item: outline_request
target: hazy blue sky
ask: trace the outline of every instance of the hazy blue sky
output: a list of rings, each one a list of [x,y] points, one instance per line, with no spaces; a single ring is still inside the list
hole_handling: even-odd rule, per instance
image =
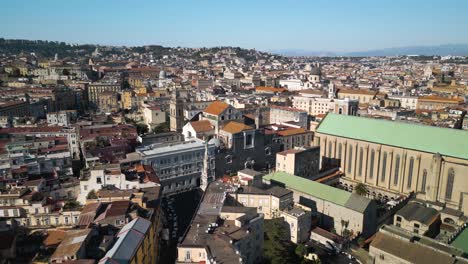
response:
[[[57,40],[76,43],[90,43],[124,45],[159,44],[169,46],[187,46],[192,47],[230,45],[264,50],[299,49],[321,51],[356,51],[381,48],[417,45],[427,45],[468,43],[468,0],[462,0],[331,0],[215,0],[168,0],[164,1],[116,0],[12,0],[0,2],[0,37],[51,40]]]

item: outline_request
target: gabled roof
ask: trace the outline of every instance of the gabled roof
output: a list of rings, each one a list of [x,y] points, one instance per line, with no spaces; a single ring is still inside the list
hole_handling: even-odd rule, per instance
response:
[[[224,102],[219,101],[215,101],[211,103],[204,111],[206,113],[214,115],[218,115],[225,111],[230,105]]]
[[[468,131],[405,123],[403,122],[382,120],[367,118],[334,114],[329,113],[322,121],[316,130],[316,133],[326,134],[335,136],[348,138],[386,145],[404,148],[431,153],[439,153],[443,155],[464,159],[468,159]]]
[[[138,217],[125,225],[117,235],[118,239],[113,246],[99,262],[100,263],[128,263],[132,259],[140,245],[144,239],[151,226],[151,222],[145,219]]]
[[[404,218],[409,221],[413,221],[415,220],[426,225],[428,225],[432,223],[439,214],[437,210],[433,208],[426,207],[417,203],[411,202],[406,205],[398,211],[397,211],[396,215],[402,216]]]
[[[295,128],[291,129],[287,129],[282,131],[279,131],[277,134],[281,136],[290,136],[294,135],[303,134],[309,132],[311,132],[301,128]]]
[[[350,193],[346,191],[323,184],[301,177],[284,172],[278,171],[262,177],[263,179],[279,183],[283,185],[287,188],[293,190],[321,199],[353,210],[361,213],[365,211],[371,202],[370,199]]]
[[[250,130],[254,128],[252,127],[238,122],[232,121],[230,122],[224,126],[222,130],[232,134],[235,134],[246,130]]]
[[[194,130],[198,133],[206,132],[210,131],[214,129],[213,125],[207,120],[202,120],[200,121],[194,121],[190,122],[190,124]]]

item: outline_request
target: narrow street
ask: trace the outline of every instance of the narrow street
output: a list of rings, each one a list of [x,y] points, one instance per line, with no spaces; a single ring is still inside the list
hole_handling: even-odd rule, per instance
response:
[[[169,240],[163,240],[168,237],[163,237],[161,242],[160,257],[160,263],[174,263],[177,257],[177,244],[189,225],[193,215],[195,212],[201,198],[202,192],[198,189],[178,194],[169,197],[163,198],[162,209],[165,216],[165,220],[163,220],[164,228],[168,230],[168,236]]]

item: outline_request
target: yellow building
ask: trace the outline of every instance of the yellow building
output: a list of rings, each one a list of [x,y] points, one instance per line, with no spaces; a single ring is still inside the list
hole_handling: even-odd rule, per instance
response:
[[[101,96],[104,92],[113,92],[117,93],[121,92],[121,84],[119,83],[92,83],[88,85],[88,91],[87,89],[89,104],[93,107],[97,107],[98,101]]]
[[[378,94],[378,92],[364,89],[359,90],[343,89],[339,89],[337,94],[339,99],[344,99],[346,98],[354,100],[358,100],[360,104],[366,103],[370,103],[372,101],[371,100],[375,99]]]
[[[132,101],[134,93],[135,92],[129,91],[123,91],[122,94],[121,101],[123,110],[124,109],[131,109],[132,107]]]
[[[420,109],[432,110],[441,109],[448,107],[457,107],[463,104],[463,99],[461,98],[450,98],[438,96],[431,95],[431,96],[418,97],[418,103],[417,108]]]

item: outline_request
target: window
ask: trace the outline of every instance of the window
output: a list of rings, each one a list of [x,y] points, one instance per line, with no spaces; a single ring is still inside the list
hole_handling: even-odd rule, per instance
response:
[[[332,155],[332,143],[329,143],[328,148],[328,155],[331,159]]]
[[[395,168],[394,181],[394,185],[397,185],[398,183],[399,172],[400,162],[400,155],[397,155],[396,157],[395,164]]]
[[[96,180],[97,184],[102,184],[102,180],[101,177],[97,177]]]
[[[190,260],[191,258],[190,251],[186,251],[185,260]]]
[[[412,156],[410,159],[408,175],[407,184],[407,188],[411,188],[412,182],[413,173],[414,163],[414,159]]]
[[[362,176],[363,159],[363,153],[364,155],[363,151],[364,152],[362,147],[360,148],[359,157],[359,173],[358,171],[359,176]]]
[[[454,179],[455,173],[453,169],[454,168],[450,168],[448,172],[447,182],[446,184],[445,199],[450,200],[451,200],[452,196],[453,187],[454,183]]]
[[[422,179],[421,188],[421,192],[425,192],[426,186],[427,175],[427,171],[425,168],[423,171]]]
[[[253,136],[251,134],[247,134],[249,135],[246,135],[246,147],[249,147],[253,145]]]
[[[338,159],[340,159],[341,161],[342,153],[342,143],[339,143],[338,150]]]
[[[352,161],[352,153],[353,149],[352,146],[349,146],[348,161],[347,168],[348,166],[348,173],[351,173]]]
[[[382,164],[381,181],[385,181],[386,173],[387,157],[387,152],[384,152]]]
[[[374,174],[374,167],[375,155],[375,151],[372,149],[371,151],[370,164],[369,179],[372,179]]]

